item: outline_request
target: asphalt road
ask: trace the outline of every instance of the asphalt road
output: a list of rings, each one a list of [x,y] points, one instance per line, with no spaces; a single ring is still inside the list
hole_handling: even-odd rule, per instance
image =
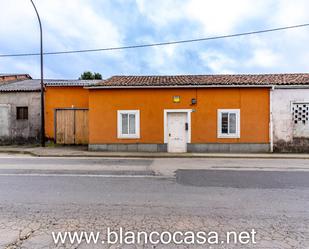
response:
[[[222,233],[229,231],[241,231],[253,228],[257,231],[257,245],[247,245],[240,248],[278,249],[291,248],[309,248],[309,188],[308,184],[309,172],[252,171],[201,170],[197,171],[187,170],[179,170],[176,178],[136,177],[100,177],[85,175],[61,175],[53,176],[48,174],[33,176],[19,174],[11,175],[0,174],[0,248],[76,248],[69,245],[53,245],[51,237],[51,231],[103,231],[107,226],[115,229],[123,227],[129,230],[153,231],[198,230],[213,230]],[[53,161],[49,159],[50,166],[56,164],[60,167],[66,163],[60,159]],[[10,158],[10,163],[16,166],[26,160]],[[239,245],[220,245],[211,248],[239,248]],[[94,245],[84,245],[77,248],[108,248]],[[158,248],[188,248],[179,246],[166,245]],[[147,159],[139,166],[150,165]],[[127,165],[133,161],[121,161],[122,165]],[[190,246],[189,248],[205,248],[205,246]],[[152,248],[144,245],[136,248]],[[0,164],[4,164],[1,158]]]
[[[246,188],[255,188],[259,189],[264,188],[272,189],[297,188],[309,188],[309,172],[291,171],[248,171],[244,170],[240,171],[230,170],[177,170],[176,175],[177,183],[195,186],[214,187],[219,187]]]

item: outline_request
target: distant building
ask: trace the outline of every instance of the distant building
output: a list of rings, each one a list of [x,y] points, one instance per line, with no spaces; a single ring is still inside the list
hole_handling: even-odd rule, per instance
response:
[[[6,78],[6,82],[0,83],[0,144],[13,144],[38,143],[40,138],[41,124],[40,79],[32,79],[12,80],[12,78]],[[54,140],[54,132],[57,127],[55,126],[57,117],[57,113],[67,115],[66,110],[73,111],[75,116],[81,121],[81,129],[70,126],[69,119],[60,119],[58,125],[58,131],[61,123],[67,132],[74,131],[73,135],[80,130],[81,133],[76,136],[81,135],[82,139],[67,143],[74,144],[88,143],[88,130],[83,129],[88,127],[88,90],[83,88],[85,86],[99,82],[100,81],[74,80],[52,80],[44,79],[45,93],[46,137]],[[77,110],[81,110],[81,117]],[[58,135],[65,134],[60,131]],[[59,141],[64,138],[61,137]]]
[[[6,74],[0,73],[0,85],[3,82],[12,81],[21,80],[32,79],[30,75],[28,74]]]
[[[25,143],[34,143],[38,141],[40,134],[40,80],[25,79],[27,80],[10,81],[1,83],[0,86],[0,144]]]

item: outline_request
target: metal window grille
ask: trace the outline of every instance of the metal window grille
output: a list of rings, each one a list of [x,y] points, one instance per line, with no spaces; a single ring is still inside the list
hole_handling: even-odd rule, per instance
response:
[[[292,107],[292,111],[293,119],[294,124],[302,124],[304,125],[309,124],[309,103],[294,103]]]
[[[28,118],[28,107],[16,107],[16,119],[19,120],[27,120]]]

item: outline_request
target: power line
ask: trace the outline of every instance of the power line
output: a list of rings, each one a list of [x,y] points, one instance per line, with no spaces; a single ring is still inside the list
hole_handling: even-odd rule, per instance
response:
[[[45,52],[44,55],[53,55],[66,54],[81,53],[94,52],[105,51],[120,50],[140,48],[160,46],[188,43],[205,41],[222,39],[243,36],[272,32],[285,30],[305,27],[309,26],[309,23],[304,23],[306,24],[301,24],[297,25],[281,27],[269,29],[240,33],[236,33],[234,34],[217,36],[201,38],[175,41],[163,42],[148,44],[133,45],[116,47],[102,48],[93,49],[73,50],[63,51],[49,52]],[[41,54],[39,53],[20,53],[16,54],[0,54],[0,57],[12,57],[33,56],[37,56]]]

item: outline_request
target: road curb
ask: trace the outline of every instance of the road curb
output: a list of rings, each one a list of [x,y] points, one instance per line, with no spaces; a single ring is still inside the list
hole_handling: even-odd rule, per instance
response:
[[[251,154],[246,155],[240,154],[242,155],[230,154],[232,155],[227,154],[221,155],[215,154],[217,155],[197,154],[167,154],[165,155],[153,153],[154,154],[129,154],[131,153],[123,154],[66,154],[42,154],[34,151],[28,150],[0,150],[0,153],[19,154],[30,155],[34,157],[69,157],[73,158],[86,157],[93,158],[97,157],[114,158],[219,158],[234,159],[232,158],[239,159],[296,159],[309,160],[309,156],[282,155],[272,155],[274,154],[266,155],[249,155]]]
[[[22,154],[34,156],[38,156],[39,155],[31,151],[23,151],[19,150],[21,151],[13,150],[0,150],[0,153],[15,154]]]
[[[30,152],[24,154],[29,154],[34,156],[37,157],[73,157],[71,158],[77,157],[75,158],[84,157],[102,157],[108,158],[106,157],[117,158],[220,158],[233,159],[231,158],[240,159],[298,159],[309,160],[309,157],[303,156],[305,157],[299,156],[301,157],[293,156],[284,157],[280,156],[272,156],[268,157],[264,156],[240,156],[230,155],[232,156],[226,155],[228,156],[212,155],[163,155],[132,155],[128,154],[122,155],[117,155],[113,154],[109,155],[58,155],[60,154],[55,155],[37,154],[37,153]]]
[[[101,176],[107,175],[108,176],[141,176],[139,177],[146,176],[158,176],[160,175],[156,175],[154,171],[150,170],[109,170],[103,169],[105,170],[80,170],[64,169],[60,170],[54,169],[53,170],[49,169],[0,169],[0,175],[65,175],[70,175]]]

